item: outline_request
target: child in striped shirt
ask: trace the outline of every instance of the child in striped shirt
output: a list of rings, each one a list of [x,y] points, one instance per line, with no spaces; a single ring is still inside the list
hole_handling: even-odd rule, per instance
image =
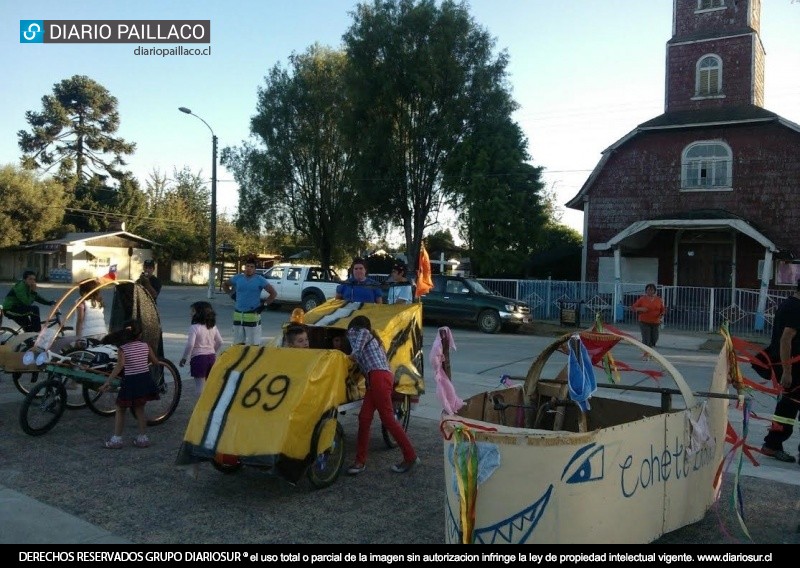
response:
[[[146,422],[144,406],[147,401],[159,399],[156,385],[151,374],[149,365],[159,365],[159,361],[151,347],[141,339],[142,325],[139,320],[128,320],[123,324],[122,342],[117,351],[118,360],[115,367],[104,384],[99,388],[103,392],[109,390],[113,379],[120,376],[120,388],[117,396],[116,405],[114,435],[104,443],[107,449],[120,449],[123,445],[122,434],[124,427],[125,415],[128,408],[133,408],[137,421],[139,435],[132,441],[135,447],[148,447],[150,442],[145,432]]]

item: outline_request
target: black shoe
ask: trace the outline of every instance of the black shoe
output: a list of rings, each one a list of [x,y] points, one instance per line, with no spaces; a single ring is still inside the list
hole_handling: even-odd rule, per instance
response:
[[[793,463],[796,461],[795,457],[790,455],[783,450],[774,450],[769,448],[765,446],[762,446],[761,453],[769,457],[772,457],[779,461],[787,463]]]

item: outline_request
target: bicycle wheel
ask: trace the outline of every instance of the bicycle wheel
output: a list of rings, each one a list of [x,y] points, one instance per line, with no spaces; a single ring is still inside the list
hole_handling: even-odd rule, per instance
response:
[[[24,395],[27,395],[37,383],[39,376],[38,370],[33,372],[12,372],[11,374],[13,382],[18,391]],[[30,338],[16,345],[14,349],[15,352],[24,352],[32,348],[36,338]]]
[[[58,380],[64,387],[66,395],[66,408],[70,410],[74,410],[86,407],[86,403],[82,395],[82,389],[80,384],[75,380],[66,375],[55,372],[55,373],[47,373],[47,380]]]
[[[321,420],[314,429],[311,446],[314,457],[313,461],[307,470],[307,476],[312,485],[317,488],[327,487],[334,483],[340,474],[343,467],[345,454],[344,441],[344,431],[342,426],[336,418],[330,417]]]
[[[99,391],[100,383],[84,383],[82,389],[83,398],[85,403],[91,411],[101,416],[113,416],[116,411],[116,400],[118,388],[113,388],[104,392]]]
[[[17,331],[9,327],[4,326],[0,326],[0,345],[5,344],[8,340],[17,335]]]
[[[113,362],[107,362],[100,358],[102,354],[78,348],[64,350],[61,355],[69,355],[72,364],[99,371],[108,372],[113,368]],[[90,399],[95,398],[99,394],[96,389],[99,385],[95,385],[93,392],[95,396],[87,398],[83,393],[84,389],[83,383],[67,376],[60,376],[67,392],[67,408],[74,409],[82,408],[88,405]],[[101,409],[105,408],[102,401],[97,403],[96,407]],[[108,415],[102,412],[98,412],[102,415]],[[98,378],[102,377],[98,372]]]
[[[13,384],[20,393],[27,396],[36,385],[44,383],[39,381],[39,372],[14,372],[11,373]]]
[[[21,426],[24,432],[32,436],[39,436],[51,430],[59,420],[66,408],[66,392],[62,383],[57,380],[47,380],[36,385],[25,398],[21,406],[19,418]]]
[[[158,392],[160,399],[156,401],[150,401],[145,406],[145,411],[148,426],[153,426],[158,425],[166,421],[174,412],[178,405],[182,389],[182,384],[178,370],[172,362],[166,359],[160,359],[160,364],[152,369]]]
[[[404,431],[407,431],[411,414],[411,395],[400,395],[394,392],[393,397],[393,404],[395,417],[400,423]],[[397,444],[393,437],[383,424],[381,428],[383,438],[385,443],[388,448],[394,448]]]

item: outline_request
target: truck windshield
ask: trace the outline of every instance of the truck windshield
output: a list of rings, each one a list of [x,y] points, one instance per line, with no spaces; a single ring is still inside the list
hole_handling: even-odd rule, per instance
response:
[[[480,294],[493,295],[495,294],[478,281],[473,279],[466,279],[465,281],[467,284],[474,292]]]

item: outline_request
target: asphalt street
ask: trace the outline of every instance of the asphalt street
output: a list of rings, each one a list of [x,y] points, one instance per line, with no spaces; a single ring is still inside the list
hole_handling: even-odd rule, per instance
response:
[[[177,412],[164,424],[149,429],[153,445],[143,450],[129,445],[117,452],[101,448],[112,429],[112,419],[98,416],[86,409],[67,411],[53,430],[42,436],[30,437],[19,428],[18,415],[22,399],[6,373],[0,377],[0,543],[126,543],[149,544],[235,543],[252,544],[283,543],[440,543],[444,542],[444,485],[442,441],[438,423],[440,409],[431,376],[426,368],[426,391],[412,417],[408,431],[423,464],[409,475],[393,474],[388,468],[398,460],[399,450],[385,448],[378,425],[374,423],[367,470],[357,477],[343,475],[330,487],[316,491],[305,480],[294,486],[253,467],[228,476],[203,463],[199,468],[175,467],[175,459],[194,401],[191,381],[186,381]],[[800,466],[782,463],[756,454],[757,466],[745,461],[738,476],[736,462],[727,469],[719,503],[699,522],[662,536],[656,543],[800,543],[798,508],[800,500]],[[453,328],[456,348],[452,353],[453,382],[462,398],[497,387],[503,374],[518,379],[524,376],[538,353],[551,342],[558,331],[545,335],[511,334],[485,335],[472,328]],[[680,370],[694,391],[705,390],[718,353],[706,349],[710,336],[680,336],[665,331],[658,350]],[[205,297],[206,288],[166,286],[159,301],[167,359],[179,361],[189,323],[189,304]],[[732,405],[729,418],[733,429],[758,448],[768,425],[766,420],[749,420],[745,434],[741,410]],[[220,293],[213,300],[223,338],[230,344],[232,301]],[[345,431],[346,464],[353,460],[357,417],[349,413],[339,417]],[[265,312],[264,338],[277,334],[289,311]],[[755,414],[768,418],[775,403],[769,397],[757,396],[753,398]],[[746,515],[741,525],[732,503],[738,482]],[[41,294],[56,299],[67,287],[43,284]],[[437,327],[425,326],[423,347],[428,355]],[[800,435],[795,432],[786,449],[794,452]],[[135,432],[133,419],[126,423],[126,438]],[[0,295],[9,287],[0,283]]]

